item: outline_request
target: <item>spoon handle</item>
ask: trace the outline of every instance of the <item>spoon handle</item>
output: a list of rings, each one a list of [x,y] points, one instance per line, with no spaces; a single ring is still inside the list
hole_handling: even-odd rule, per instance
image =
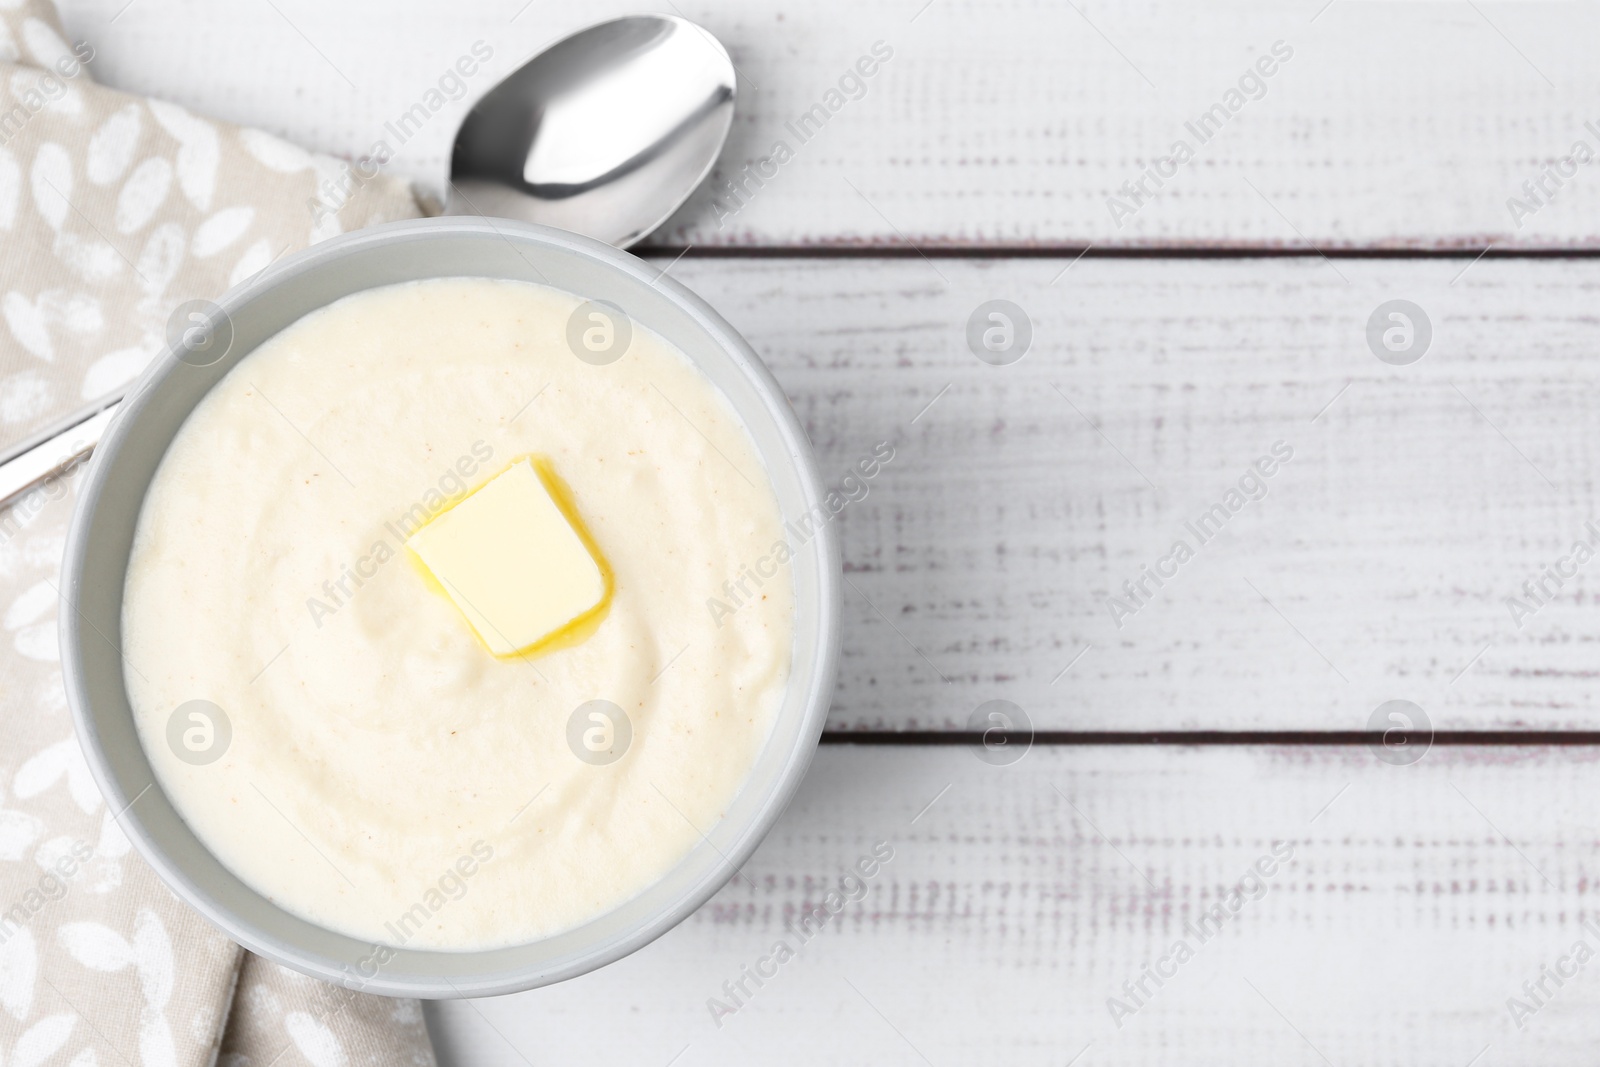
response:
[[[66,475],[86,460],[103,435],[119,408],[124,392],[119,391],[82,410],[0,455],[0,509],[13,504],[31,489]]]

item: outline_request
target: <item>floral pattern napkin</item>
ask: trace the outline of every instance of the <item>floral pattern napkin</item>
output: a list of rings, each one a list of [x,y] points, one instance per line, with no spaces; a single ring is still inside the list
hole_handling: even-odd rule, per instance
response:
[[[141,1067],[434,1065],[418,1003],[341,991],[247,954],[174,897],[135,854],[94,784],[73,734],[63,690],[56,639],[58,571],[75,487],[64,481],[0,511],[0,1063],[8,1067],[137,1065]],[[0,0],[0,449],[136,378],[163,343],[172,313],[185,301],[211,299],[282,255],[348,229],[420,213],[406,185],[385,177],[353,183],[347,164],[308,152],[262,132],[205,119],[172,104],[129,96],[95,84],[93,43],[68,43],[49,0]]]

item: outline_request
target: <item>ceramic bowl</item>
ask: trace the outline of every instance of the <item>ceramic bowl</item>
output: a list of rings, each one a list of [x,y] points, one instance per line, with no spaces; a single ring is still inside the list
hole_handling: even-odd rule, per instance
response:
[[[140,507],[160,461],[181,425],[210,388],[259,345],[306,314],[350,294],[382,285],[436,277],[473,276],[543,282],[596,301],[609,301],[680,349],[725,395],[746,426],[786,518],[803,515],[821,505],[824,491],[808,442],[782,391],[747,343],[704,302],[651,265],[614,248],[562,231],[501,220],[450,217],[388,224],[341,236],[290,257],[221,297],[214,322],[231,333],[224,356],[208,364],[180,345],[168,346],[131,392],[85,473],[66,548],[60,633],[66,687],[81,744],[100,789],[137,849],[171,888],[241,946],[310,975],[378,994],[434,998],[504,994],[574,977],[642,948],[698,908],[747,860],[795,792],[815,751],[830,701],[838,649],[841,572],[836,536],[829,524],[793,550],[796,613],[791,679],[768,738],[746,783],[719,824],[706,829],[706,839],[661,879],[615,910],[545,940],[484,951],[445,952],[382,948],[315,925],[274,905],[224,867],[185,824],[161,789],[141,745],[124,685],[121,630],[124,578]]]

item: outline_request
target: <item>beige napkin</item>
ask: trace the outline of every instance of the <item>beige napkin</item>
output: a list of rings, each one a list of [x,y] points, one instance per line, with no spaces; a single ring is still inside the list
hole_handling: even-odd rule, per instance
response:
[[[244,953],[174,897],[139,859],[97,791],[76,742],[65,703],[56,641],[57,577],[74,487],[59,486],[0,513],[0,978],[0,1063],[7,1067],[132,1065],[330,1067],[435,1063],[418,1004],[337,990]],[[407,187],[384,176],[357,182],[347,166],[261,133],[201,118],[171,104],[132,97],[93,84],[93,48],[67,42],[48,0],[0,0],[0,447],[19,440],[137,376],[162,343],[170,314],[186,300],[212,298],[287,252],[360,225],[420,214]]]

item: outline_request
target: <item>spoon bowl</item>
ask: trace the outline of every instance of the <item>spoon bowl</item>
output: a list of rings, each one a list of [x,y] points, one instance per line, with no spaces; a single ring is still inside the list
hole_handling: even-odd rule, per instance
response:
[[[626,249],[660,225],[688,198],[713,166],[730,130],[735,100],[735,71],[726,50],[711,34],[686,19],[649,14],[620,18],[583,29],[545,49],[500,83],[473,107],[455,138],[447,213],[506,217],[557,227]]]

